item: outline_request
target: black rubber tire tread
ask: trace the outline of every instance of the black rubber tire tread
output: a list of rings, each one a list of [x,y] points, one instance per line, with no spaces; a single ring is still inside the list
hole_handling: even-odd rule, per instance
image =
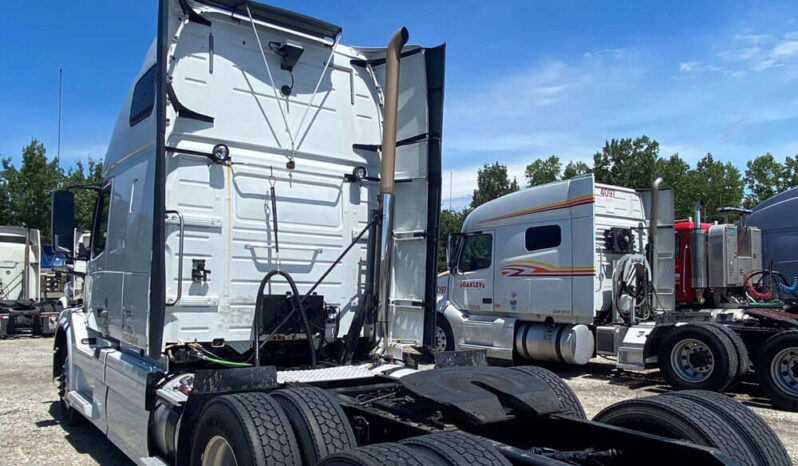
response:
[[[436,326],[442,329],[446,336],[447,342],[445,351],[455,351],[455,344],[453,331],[450,324],[442,312],[438,312],[436,316]]]
[[[788,330],[776,334],[767,339],[759,348],[755,367],[756,375],[763,392],[771,401],[778,408],[791,411],[798,411],[798,398],[785,393],[775,385],[775,383],[770,376],[770,366],[773,358],[783,346],[784,340],[788,340],[793,339],[798,346],[798,330]]]
[[[297,438],[302,455],[304,464],[315,465],[323,458],[331,454],[356,448],[357,444],[355,437],[347,418],[339,404],[329,392],[320,388],[309,386],[298,386],[272,392],[271,396],[278,402],[285,412]]]
[[[320,461],[319,466],[335,466],[339,465],[358,466],[394,466],[398,465],[415,466],[448,466],[436,458],[429,456],[407,446],[391,443],[375,444],[333,454]]]
[[[510,368],[541,380],[549,386],[556,395],[560,402],[561,414],[581,419],[587,419],[583,406],[573,390],[561,377],[549,370],[538,366],[518,366]]]
[[[448,432],[409,438],[399,443],[421,451],[433,456],[437,456],[443,459],[451,466],[466,465],[493,466],[511,466],[511,464],[490,442],[483,438],[462,432]]]
[[[594,421],[664,436],[690,441],[697,444],[716,448],[741,464],[756,466],[757,456],[737,430],[722,417],[711,409],[690,399],[680,398],[668,394],[623,401],[604,409],[594,417]],[[667,425],[671,431],[679,431],[670,435],[648,429],[648,426],[635,423],[627,424],[631,419],[638,421],[642,418],[649,422],[657,423],[661,426]]]
[[[665,336],[660,344],[658,355],[658,360],[660,371],[670,385],[679,390],[688,389],[699,389],[715,391],[723,391],[733,383],[738,372],[739,364],[737,352],[731,339],[721,330],[712,326],[697,324],[687,324],[675,328]],[[672,349],[678,341],[685,338],[692,338],[701,340],[710,347],[715,346],[719,354],[714,354],[715,374],[710,375],[709,379],[699,383],[692,383],[679,379],[672,371],[670,367],[670,354]]]
[[[737,430],[746,441],[748,445],[757,455],[758,459],[757,464],[765,466],[791,466],[791,460],[784,446],[776,434],[764,420],[746,406],[720,393],[698,390],[687,390],[665,394],[663,395],[689,399],[709,408]]]
[[[232,435],[227,439],[235,452],[239,466],[284,465],[301,465],[301,457],[297,442],[286,415],[278,403],[267,394],[262,392],[247,392],[218,396],[208,402],[199,421],[192,443],[191,465],[201,465],[201,457],[207,442],[200,439],[208,425],[228,422],[236,422],[243,432],[242,436]],[[240,443],[243,448],[235,446]]]
[[[730,328],[720,323],[714,322],[708,322],[703,324],[717,328],[723,332],[731,339],[736,351],[738,359],[738,368],[737,375],[727,389],[732,388],[740,383],[745,376],[751,371],[752,364],[746,345],[740,336]]]

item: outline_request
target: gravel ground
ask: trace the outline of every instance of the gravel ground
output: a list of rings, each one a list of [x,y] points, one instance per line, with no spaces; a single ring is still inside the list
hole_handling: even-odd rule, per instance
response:
[[[51,379],[52,339],[22,337],[11,340],[0,340],[0,391],[3,395],[0,407],[0,450],[3,464],[116,465],[133,464],[95,428],[89,424],[73,427],[61,423],[56,387]],[[567,380],[582,401],[589,417],[593,416],[606,406],[625,399],[653,395],[668,390],[656,373],[639,374],[615,370],[612,363],[597,359],[578,371],[557,367],[551,368]],[[745,383],[733,394],[735,398],[750,407],[767,421],[784,442],[795,464],[798,465],[798,414],[775,410],[757,392],[756,385]]]

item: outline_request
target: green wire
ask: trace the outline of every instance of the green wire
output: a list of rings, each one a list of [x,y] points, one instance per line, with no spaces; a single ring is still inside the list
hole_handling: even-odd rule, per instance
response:
[[[208,361],[224,365],[232,366],[237,367],[251,367],[252,365],[248,363],[235,362],[218,359],[205,356],[204,359]]]

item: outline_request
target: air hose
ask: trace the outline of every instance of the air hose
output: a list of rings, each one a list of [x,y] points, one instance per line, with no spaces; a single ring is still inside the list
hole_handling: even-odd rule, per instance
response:
[[[749,274],[744,274],[744,283],[746,290],[750,297],[752,297],[758,300],[769,301],[772,297],[772,293],[769,289],[765,292],[761,292],[757,290],[751,282],[751,278]]]
[[[313,342],[313,334],[306,311],[300,302],[298,289],[291,275],[286,272],[279,270],[273,270],[266,274],[260,284],[256,297],[255,314],[253,324],[253,349],[255,357],[255,366],[260,367],[260,347],[259,343],[260,335],[260,325],[263,303],[263,294],[266,284],[276,275],[280,275],[284,277],[290,286],[292,294],[289,299],[289,304],[292,308],[291,313],[298,312],[302,321],[305,331],[310,351],[311,359],[311,367],[315,368],[317,360],[316,353]]]
[[[792,285],[789,286],[785,283],[780,282],[776,284],[781,290],[785,292],[792,293],[796,292],[797,289],[798,291],[798,277],[794,277],[793,280]]]

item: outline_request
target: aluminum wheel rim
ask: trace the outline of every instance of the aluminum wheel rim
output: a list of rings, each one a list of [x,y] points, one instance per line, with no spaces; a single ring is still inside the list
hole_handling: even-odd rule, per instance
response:
[[[671,365],[678,378],[690,383],[698,383],[706,381],[711,375],[714,370],[714,357],[709,347],[704,343],[699,340],[690,338],[679,341],[674,347],[671,352]]]
[[[794,347],[788,347],[777,353],[772,360],[771,365],[771,378],[779,389],[793,396],[798,396],[798,348]]]
[[[210,439],[206,446],[202,456],[202,466],[237,466],[237,461],[232,448],[225,438],[217,435]]]
[[[448,343],[448,339],[447,338],[446,333],[440,326],[436,326],[435,335],[435,343],[433,346],[433,350],[439,352],[446,351]]]

